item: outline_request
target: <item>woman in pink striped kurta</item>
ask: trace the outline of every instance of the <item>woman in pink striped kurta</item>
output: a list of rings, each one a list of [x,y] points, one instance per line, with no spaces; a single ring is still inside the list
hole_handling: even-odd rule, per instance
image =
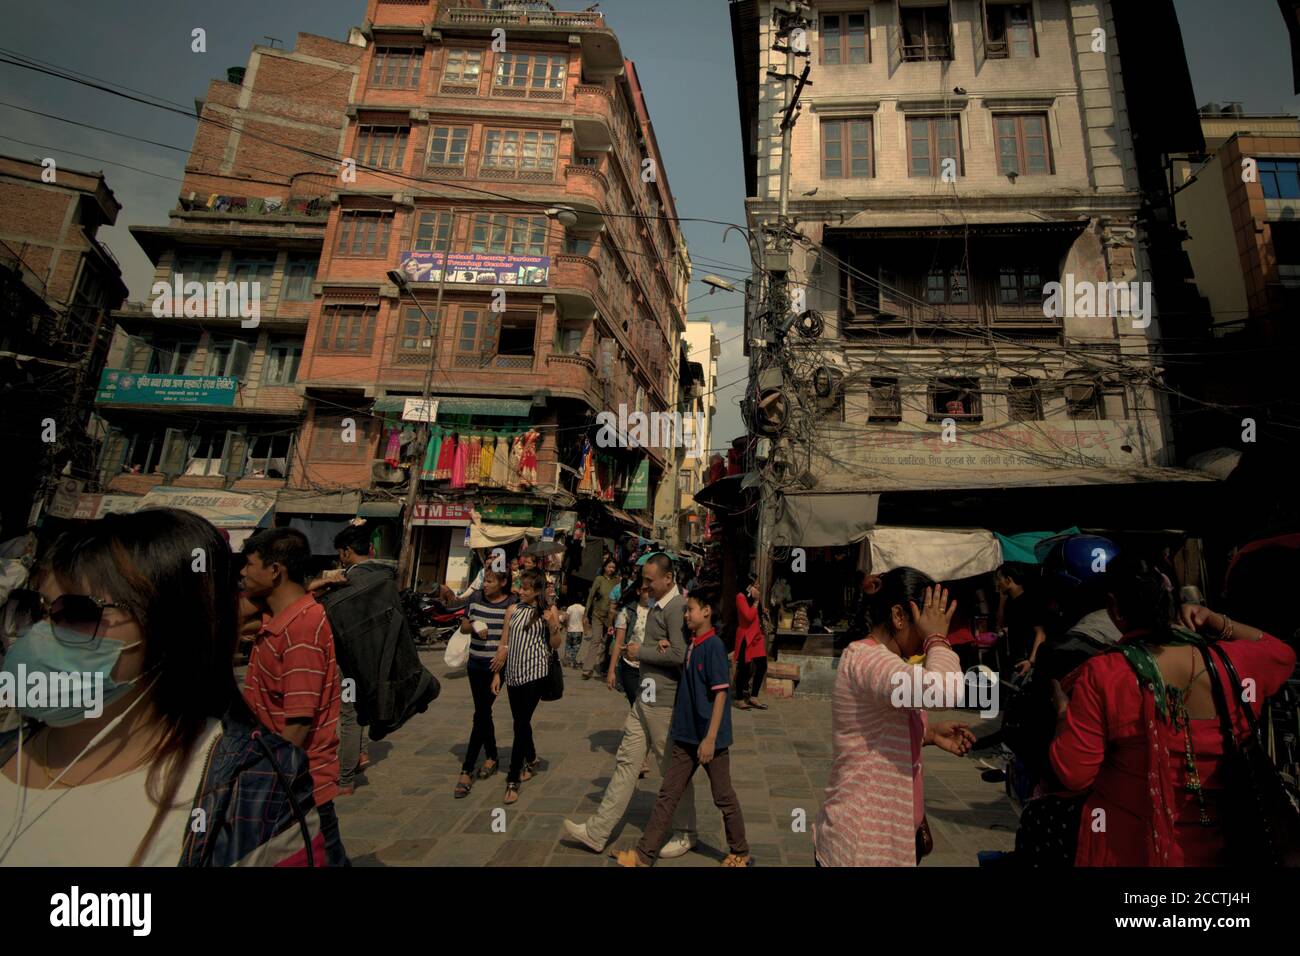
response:
[[[967,726],[949,721],[928,727],[922,703],[911,694],[928,671],[941,680],[961,673],[959,662],[946,637],[956,605],[948,601],[947,591],[914,569],[903,568],[866,579],[872,627],[868,637],[847,647],[839,661],[832,709],[834,760],[825,799],[814,830],[815,859],[822,866],[914,866],[918,861],[918,832],[924,820],[921,748],[930,743],[960,755],[975,741]],[[925,655],[920,665],[906,663],[915,654]]]

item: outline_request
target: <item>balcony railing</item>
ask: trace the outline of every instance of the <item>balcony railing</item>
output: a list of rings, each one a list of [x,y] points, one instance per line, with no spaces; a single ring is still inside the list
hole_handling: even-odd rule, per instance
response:
[[[566,29],[585,27],[592,28],[604,28],[603,14],[594,12],[526,11],[484,10],[469,8],[451,8],[445,10],[438,20],[443,23],[462,25],[482,25],[486,26],[509,25],[553,26]]]

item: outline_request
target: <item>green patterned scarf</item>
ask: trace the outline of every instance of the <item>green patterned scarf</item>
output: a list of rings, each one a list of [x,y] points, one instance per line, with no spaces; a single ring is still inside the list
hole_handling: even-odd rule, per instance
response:
[[[1136,674],[1140,685],[1148,687],[1153,691],[1156,711],[1162,720],[1168,721],[1168,692],[1164,681],[1151,650],[1151,646],[1167,646],[1190,645],[1204,648],[1208,642],[1204,637],[1181,627],[1175,627],[1167,632],[1147,632],[1127,638],[1114,649],[1123,655]]]

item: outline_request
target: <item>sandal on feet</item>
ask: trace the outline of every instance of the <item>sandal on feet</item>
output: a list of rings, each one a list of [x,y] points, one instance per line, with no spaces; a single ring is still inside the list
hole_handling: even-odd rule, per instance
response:
[[[478,779],[487,779],[499,771],[499,761],[486,761],[477,773]]]
[[[540,772],[540,766],[541,760],[539,756],[531,761],[526,761],[523,768],[532,775]]]
[[[516,802],[519,798],[519,794],[520,790],[519,783],[509,782],[506,786],[505,794],[503,800],[504,804],[510,805]]]
[[[454,797],[458,799],[466,797],[470,793],[473,784],[471,775],[467,773],[462,773],[461,777],[470,779],[464,781],[458,780],[454,792]]]
[[[750,709],[750,705],[747,699],[744,699],[736,701],[735,706],[738,709],[745,710]]]
[[[753,860],[750,854],[738,855],[730,852],[720,865],[723,867],[744,868],[753,866]]]
[[[768,705],[762,703],[755,699],[752,698],[748,701],[750,708],[764,710],[768,709]]]

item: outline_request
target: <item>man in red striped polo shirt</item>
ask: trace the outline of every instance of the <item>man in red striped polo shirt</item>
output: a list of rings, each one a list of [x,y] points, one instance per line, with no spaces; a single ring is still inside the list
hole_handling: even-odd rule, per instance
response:
[[[332,801],[338,790],[340,681],[335,659],[333,635],[322,606],[305,590],[305,574],[312,555],[307,537],[293,528],[268,529],[250,537],[242,548],[247,561],[241,576],[244,593],[263,613],[263,623],[252,646],[243,695],[258,721],[307,753],[329,866],[349,866],[340,835],[337,816]]]

